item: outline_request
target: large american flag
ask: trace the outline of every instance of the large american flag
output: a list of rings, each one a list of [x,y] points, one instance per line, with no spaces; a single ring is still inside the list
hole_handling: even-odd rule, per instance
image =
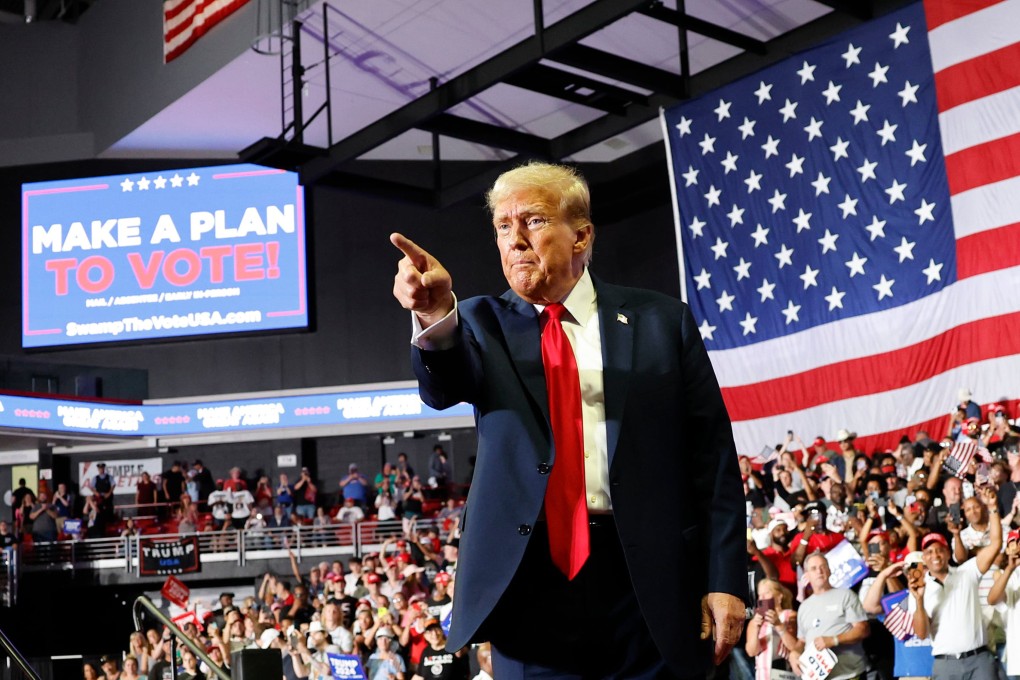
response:
[[[168,63],[182,54],[214,26],[248,2],[250,0],[164,0],[163,9],[164,63]]]
[[[1020,0],[926,0],[875,20],[824,44],[663,114],[675,202],[682,289],[698,321],[729,408],[739,452],[749,455],[793,430],[805,439],[820,434],[831,442],[840,428],[861,433],[858,448],[893,447],[901,435],[926,428],[936,440],[943,432],[959,388],[968,387],[984,402],[1015,394],[1020,362],[1020,178]]]

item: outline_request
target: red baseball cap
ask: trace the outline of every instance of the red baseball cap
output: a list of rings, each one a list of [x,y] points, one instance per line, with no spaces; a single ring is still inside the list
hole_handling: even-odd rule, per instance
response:
[[[823,437],[820,436],[816,437],[812,443],[813,446],[822,446],[826,444],[826,440]]]
[[[942,535],[938,533],[928,533],[922,540],[921,544],[922,550],[926,548],[931,544],[937,542],[948,548],[948,543],[946,538]]]
[[[442,571],[437,573],[434,580],[436,584],[447,585],[451,582],[452,578],[448,572]]]
[[[368,572],[364,577],[365,583],[369,584],[372,583],[379,583],[381,579],[377,573],[373,572]]]
[[[1014,529],[1007,534],[1006,543],[1008,543],[1016,541],[1020,541],[1020,530]]]

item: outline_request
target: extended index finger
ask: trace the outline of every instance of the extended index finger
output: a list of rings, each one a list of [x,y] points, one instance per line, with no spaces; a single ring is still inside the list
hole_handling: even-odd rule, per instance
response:
[[[400,233],[392,233],[390,236],[391,243],[410,259],[412,263],[419,271],[423,271],[427,268],[428,253],[415,243]]]

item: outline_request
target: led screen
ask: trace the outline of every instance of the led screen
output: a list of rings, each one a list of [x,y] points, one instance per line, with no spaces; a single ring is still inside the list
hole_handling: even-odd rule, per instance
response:
[[[23,184],[22,337],[24,348],[49,347],[299,328],[308,326],[303,194],[295,173],[252,165],[233,165]]]

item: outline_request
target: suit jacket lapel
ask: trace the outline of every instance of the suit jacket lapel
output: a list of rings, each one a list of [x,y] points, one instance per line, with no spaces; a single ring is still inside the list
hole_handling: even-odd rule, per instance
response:
[[[499,320],[516,372],[540,411],[544,415],[545,423],[549,422],[548,398],[541,352],[541,336],[537,313],[533,305],[523,300],[510,290],[501,297],[505,307],[505,312],[499,315]]]
[[[637,320],[634,313],[626,308],[626,302],[617,292],[615,287],[601,283],[597,278],[593,277],[596,292],[602,343],[605,413],[607,428],[608,463],[611,470],[620,433],[620,427],[624,411],[633,361],[633,327]]]

